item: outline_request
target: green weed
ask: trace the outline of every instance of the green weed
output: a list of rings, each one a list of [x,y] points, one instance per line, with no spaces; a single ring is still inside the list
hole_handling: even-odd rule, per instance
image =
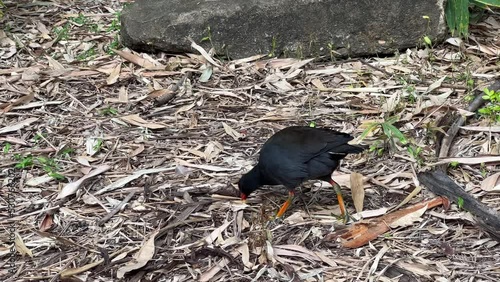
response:
[[[483,92],[486,94],[481,97],[488,102],[486,106],[478,110],[478,112],[482,115],[487,117],[492,121],[498,123],[500,123],[500,91],[498,91],[490,90],[486,88]]]
[[[207,41],[211,43],[212,41],[212,35],[210,26],[207,26],[206,31],[205,29],[206,35],[206,36],[201,39],[201,42],[205,42]]]
[[[96,55],[97,53],[96,48],[94,47],[92,47],[87,50],[82,52],[78,55],[76,59],[79,61],[83,61],[88,59]]]
[[[95,152],[97,152],[101,150],[103,145],[103,139],[99,138],[98,140],[97,138],[97,143],[95,144],[93,148]]]
[[[45,171],[48,175],[57,180],[63,180],[65,177],[58,172],[59,168],[55,159],[41,156],[42,157],[33,157],[32,155],[22,156],[18,154],[15,154],[14,157],[18,162],[14,167],[20,169],[25,169],[29,168],[38,167]]]
[[[80,14],[76,17],[74,17],[70,18],[70,22],[71,21],[77,25],[79,25],[79,26],[87,24],[90,20],[90,19],[81,13],[78,13]]]
[[[418,146],[416,146],[411,145],[407,147],[408,154],[409,153],[417,163],[419,166],[423,165],[424,161],[423,157],[422,156],[422,148]]]
[[[32,155],[28,155],[24,157],[19,154],[15,154],[14,157],[18,162],[15,166],[15,168],[24,169],[30,167],[31,167],[34,165],[33,161],[33,157]]]
[[[69,22],[62,26],[54,28],[54,32],[56,35],[57,41],[64,40],[68,40],[69,38],[69,33],[71,26],[71,25]]]
[[[112,21],[110,25],[106,30],[108,32],[115,31],[119,31],[121,27],[120,21],[121,13],[122,12],[117,12],[115,13],[115,17]]]
[[[103,115],[114,116],[118,114],[118,110],[114,108],[110,107],[108,107],[101,110],[101,115]]]
[[[269,54],[268,53],[268,57],[274,57],[276,52],[277,46],[277,40],[275,36],[273,36],[271,44],[271,50]]]
[[[4,154],[6,154],[10,151],[11,147],[11,144],[7,142],[7,143],[4,144],[3,149],[4,150],[2,150]]]
[[[118,34],[116,34],[113,39],[108,46],[107,45],[106,52],[110,55],[114,55],[115,53],[112,49],[117,50],[121,47],[121,43],[120,43]]]
[[[408,143],[407,139],[401,131],[393,125],[397,121],[398,117],[391,117],[381,122],[374,122],[370,123],[360,136],[361,141],[369,135],[372,132],[378,128],[381,128],[385,136],[384,140],[385,139],[389,141],[392,147],[395,147],[394,140],[395,139],[399,140],[404,146]]]
[[[463,209],[464,203],[464,199],[460,197],[458,197],[457,200],[457,204],[459,208],[459,209]]]

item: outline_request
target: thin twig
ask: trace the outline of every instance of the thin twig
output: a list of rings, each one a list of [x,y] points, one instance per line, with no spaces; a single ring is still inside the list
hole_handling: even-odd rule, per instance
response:
[[[110,219],[117,213],[121,210],[123,206],[131,200],[134,195],[135,195],[136,191],[133,191],[129,193],[122,202],[121,202],[110,212],[100,220],[97,223],[97,225],[101,225],[108,221]]]

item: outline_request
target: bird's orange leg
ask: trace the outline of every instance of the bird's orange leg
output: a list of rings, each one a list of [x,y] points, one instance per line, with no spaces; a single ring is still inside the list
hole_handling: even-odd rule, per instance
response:
[[[342,216],[345,220],[347,217],[347,210],[346,210],[340,186],[332,179],[331,178],[330,183],[334,188],[335,192],[336,192],[340,210],[341,212],[341,218]]]
[[[286,211],[290,205],[291,205],[294,198],[294,191],[289,191],[289,195],[287,200],[286,201],[281,207],[277,213],[276,216],[276,218],[280,218]]]

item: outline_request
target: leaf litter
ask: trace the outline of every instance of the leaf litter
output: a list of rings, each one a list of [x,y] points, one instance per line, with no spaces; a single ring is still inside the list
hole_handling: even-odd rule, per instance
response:
[[[15,223],[16,277],[10,280],[50,280],[73,277],[83,281],[116,281],[119,277],[169,281],[224,281],[231,278],[249,281],[347,281],[380,279],[386,281],[400,275],[423,281],[499,280],[498,264],[499,244],[468,223],[471,215],[455,204],[447,209],[419,205],[435,197],[415,181],[413,167],[423,169],[447,162],[452,178],[493,209],[500,210],[499,177],[500,130],[488,120],[466,111],[466,98],[471,92],[470,79],[479,90],[498,76],[498,45],[494,42],[500,32],[500,16],[490,13],[484,22],[470,28],[474,37],[468,43],[454,38],[430,50],[424,47],[405,50],[397,57],[319,61],[314,59],[272,58],[264,54],[231,61],[221,61],[207,46],[192,40],[193,55],[147,54],[112,45],[118,31],[112,29],[122,1],[97,1],[73,6],[48,2],[19,3],[16,9],[9,9],[1,21],[9,23],[10,30],[0,30],[0,94],[2,159],[0,225]],[[382,141],[383,131],[375,129],[362,141],[375,149],[347,158],[332,176],[342,187],[350,211],[358,222],[349,222],[345,227],[334,215],[339,213],[335,192],[328,183],[306,182],[296,203],[283,220],[267,223],[286,196],[284,189],[261,189],[244,204],[238,200],[237,183],[239,176],[255,163],[259,147],[276,131],[288,125],[307,125],[311,122],[360,136],[370,120],[379,122],[396,115],[395,125],[411,143],[423,148],[418,154],[409,155],[408,144],[395,143],[390,153]],[[436,122],[450,112],[469,116],[447,158],[437,159],[434,135],[443,131]],[[373,238],[354,249],[342,247],[342,243],[324,240],[337,231],[351,228],[369,221],[378,222]],[[12,217],[5,217],[8,189],[15,181],[15,211]],[[8,258],[9,241],[1,241],[0,258]],[[0,237],[8,238],[6,226],[0,233]],[[408,206],[420,208],[403,213]],[[2,268],[0,278],[8,275]]]

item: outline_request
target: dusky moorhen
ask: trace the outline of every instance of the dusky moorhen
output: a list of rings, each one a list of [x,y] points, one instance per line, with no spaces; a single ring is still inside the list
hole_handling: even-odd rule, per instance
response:
[[[289,197],[279,210],[276,217],[280,218],[291,204],[294,197],[294,189],[306,180],[320,180],[328,182],[335,188],[342,217],[347,215],[340,187],[330,176],[338,166],[341,160],[351,153],[359,153],[363,151],[364,147],[347,144],[354,139],[351,135],[333,130],[321,128],[302,126],[292,126],[283,129],[275,134],[265,142],[260,152],[258,163],[247,173],[242,176],[238,184],[242,200],[246,200],[249,195],[263,185],[283,185],[289,190]]]

